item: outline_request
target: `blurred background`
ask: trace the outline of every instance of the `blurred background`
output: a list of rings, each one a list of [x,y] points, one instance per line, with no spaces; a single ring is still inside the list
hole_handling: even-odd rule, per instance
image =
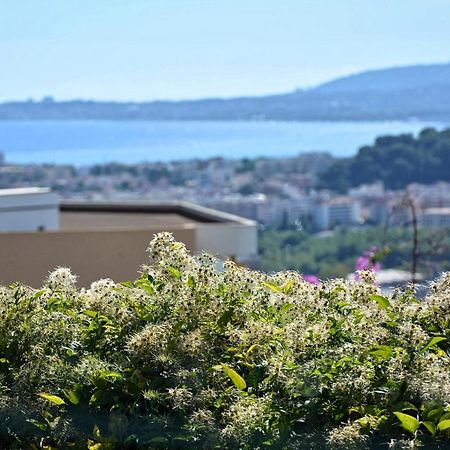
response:
[[[265,271],[294,270],[313,281],[331,277],[354,277],[355,270],[371,268],[386,289],[409,282],[426,282],[450,267],[450,4],[445,0],[358,1],[354,0],[216,1],[187,0],[143,1],[0,0],[0,55],[2,63],[0,94],[0,282],[21,281],[38,285],[53,266],[71,266],[84,284],[104,275],[121,279],[131,278],[145,258],[145,247],[155,232],[168,229],[194,252],[207,251]]]

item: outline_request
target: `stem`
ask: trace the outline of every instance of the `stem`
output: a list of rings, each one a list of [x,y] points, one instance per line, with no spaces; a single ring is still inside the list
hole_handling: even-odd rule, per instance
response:
[[[417,217],[416,208],[414,203],[412,199],[409,199],[412,215],[413,238],[412,253],[411,276],[411,282],[416,285],[417,281],[416,277],[417,275],[417,263],[419,254],[418,249],[418,230]]]

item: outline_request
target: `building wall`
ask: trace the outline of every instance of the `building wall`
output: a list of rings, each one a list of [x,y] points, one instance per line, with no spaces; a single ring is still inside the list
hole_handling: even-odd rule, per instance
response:
[[[40,229],[45,230],[57,230],[59,227],[59,199],[56,194],[50,192],[46,193],[38,193],[15,195],[0,195],[0,231],[35,231]]]
[[[46,209],[42,208],[37,208],[33,210],[17,210],[7,211],[0,209],[0,231],[27,231],[50,230],[57,230],[59,227],[59,211],[57,206],[54,208],[50,208]]]
[[[318,204],[317,204],[313,211],[313,216],[314,222],[316,226],[319,230],[325,230],[329,228],[330,227],[329,214],[329,206],[326,204],[320,203]]]
[[[419,216],[419,222],[420,226],[434,228],[450,228],[450,212],[444,213],[429,213],[425,212]]]
[[[360,207],[357,202],[351,202],[347,203],[334,204],[322,203],[318,204],[313,211],[313,218],[318,229],[325,230],[338,225],[349,225],[358,224],[361,216]]]
[[[196,237],[195,241],[196,243],[197,251],[207,251],[219,257],[231,257],[244,263],[251,259],[256,257],[258,253],[258,232],[256,222],[253,226],[229,223],[222,224],[198,224],[195,231]]]
[[[46,232],[0,233],[0,284],[8,284],[18,281],[34,287],[39,287],[50,271],[59,266],[70,267],[75,275],[79,275],[79,286],[87,286],[92,282],[101,278],[111,278],[118,282],[137,278],[140,266],[147,262],[146,250],[151,239],[160,229],[143,230]],[[194,227],[184,229],[166,229],[174,234],[175,239],[184,242],[190,250],[196,251],[196,240]]]

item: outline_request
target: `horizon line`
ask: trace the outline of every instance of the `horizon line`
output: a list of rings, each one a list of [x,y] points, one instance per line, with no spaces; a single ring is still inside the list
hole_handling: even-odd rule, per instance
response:
[[[363,69],[359,71],[348,73],[337,77],[331,78],[313,85],[300,87],[293,87],[292,90],[277,92],[271,92],[256,94],[244,94],[228,96],[222,96],[218,95],[201,97],[170,99],[159,98],[138,100],[134,99],[100,99],[79,97],[75,97],[60,99],[56,98],[51,94],[42,95],[40,99],[30,97],[23,99],[8,99],[0,100],[0,104],[17,103],[61,103],[82,102],[87,103],[91,102],[96,103],[140,104],[151,103],[172,103],[187,102],[208,101],[217,100],[222,101],[251,98],[259,98],[293,94],[297,92],[304,92],[311,91],[331,82],[367,73],[388,70],[392,70],[413,67],[421,67],[450,64],[450,59],[443,61],[422,63],[404,64],[396,66],[392,66]]]

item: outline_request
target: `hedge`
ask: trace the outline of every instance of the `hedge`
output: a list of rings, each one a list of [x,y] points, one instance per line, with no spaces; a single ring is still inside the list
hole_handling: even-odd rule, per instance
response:
[[[136,281],[116,283],[109,279],[98,280],[87,289],[76,287],[76,278],[69,269],[59,268],[51,273],[40,290],[17,284],[0,288],[0,444],[2,448],[92,449],[213,448],[359,449],[364,448],[450,448],[450,367],[449,362],[450,274],[445,274],[430,286],[428,297],[417,300],[412,286],[383,297],[370,272],[361,272],[359,281],[329,280],[316,285],[308,283],[296,272],[266,274],[240,267],[230,261],[221,264],[208,254],[193,256],[167,232],[154,237],[148,250],[150,260]]]

